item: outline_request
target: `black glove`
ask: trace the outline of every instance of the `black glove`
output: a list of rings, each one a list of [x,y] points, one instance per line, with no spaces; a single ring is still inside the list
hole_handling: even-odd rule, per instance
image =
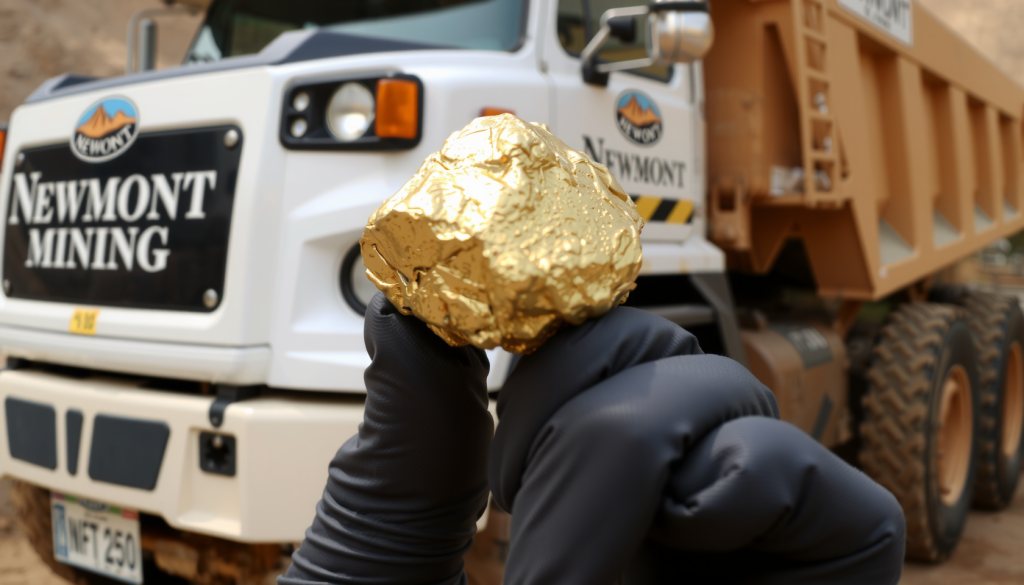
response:
[[[512,513],[511,540],[504,581],[505,585],[610,585],[624,575],[627,583],[833,583],[882,583],[899,581],[903,545],[903,517],[894,497],[792,426],[781,422],[773,395],[744,368],[726,357],[703,355],[692,335],[664,319],[632,309],[618,307],[599,319],[559,332],[533,355],[523,357],[502,390],[499,405],[500,420],[488,467],[496,503]],[[716,559],[706,582],[694,570],[708,556]],[[638,554],[650,561],[636,570]]]
[[[512,514],[511,541],[504,582],[508,585],[567,584],[606,585],[616,580],[643,543],[661,500],[671,468],[707,433],[727,420],[750,415],[778,417],[774,396],[743,367],[725,357],[703,355],[693,335],[664,319],[632,308],[618,307],[596,320],[560,331],[534,354],[523,357],[503,388],[499,401],[499,424],[489,463],[489,476],[496,503]]]
[[[896,499],[885,489],[843,461],[805,433],[788,423],[761,417],[748,417],[729,421],[713,430],[694,446],[671,475],[646,544],[660,583],[792,585],[826,584],[830,585],[893,584],[899,582],[904,556],[905,526],[903,513]]]
[[[401,315],[382,294],[376,294],[368,307],[364,329],[365,343],[372,362],[364,374],[367,392],[364,420],[357,435],[345,442],[330,465],[328,482],[314,520],[280,585],[305,585],[313,583],[438,584],[465,583],[462,556],[471,546],[476,521],[487,505],[486,459],[493,432],[493,421],[487,410],[486,378],[489,364],[483,351],[472,347],[451,348],[416,318]]]

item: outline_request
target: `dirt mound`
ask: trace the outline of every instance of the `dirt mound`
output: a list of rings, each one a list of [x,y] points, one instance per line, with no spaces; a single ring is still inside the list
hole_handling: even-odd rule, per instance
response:
[[[3,477],[0,481],[0,585],[68,585],[65,581],[53,573],[38,557],[27,540],[20,531],[15,520],[16,513],[10,497],[12,480]]]
[[[129,19],[138,10],[163,6],[158,0],[92,0],[85,2],[78,0],[0,0],[0,121],[8,120],[12,110],[46,79],[64,73],[73,73],[101,77],[120,75],[124,73],[126,57],[126,36]],[[158,67],[168,67],[180,63],[201,20],[198,16],[171,15],[158,17]]]

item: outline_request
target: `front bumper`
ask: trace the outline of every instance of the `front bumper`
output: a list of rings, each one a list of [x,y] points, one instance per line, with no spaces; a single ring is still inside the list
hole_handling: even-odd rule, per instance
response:
[[[174,528],[242,542],[299,542],[312,519],[327,478],[328,463],[344,441],[356,433],[363,416],[363,397],[277,395],[256,398],[228,405],[221,428],[213,429],[207,416],[214,397],[142,388],[143,381],[101,376],[80,379],[31,370],[11,370],[0,372],[0,396],[6,413],[0,420],[0,475],[10,476],[42,487],[158,515]],[[103,471],[90,463],[94,442],[105,440],[95,433],[97,416],[164,425],[169,430],[152,490],[92,479]],[[201,471],[199,438],[201,432],[215,432],[233,436],[237,444],[236,473],[231,477]],[[12,443],[24,442],[33,432],[56,433],[42,439],[56,445],[55,469],[28,461],[16,443],[12,457]],[[28,404],[44,419],[53,419],[53,425],[19,426],[11,406]],[[69,438],[69,411],[81,411],[80,445],[77,466],[69,464],[69,450],[73,452],[74,436]],[[108,467],[112,461],[108,453],[97,453],[97,460],[103,456]]]
[[[231,347],[163,342],[95,336],[91,337],[16,326],[0,325],[0,354],[42,362],[106,371],[121,372],[131,374],[237,385],[259,385],[267,381],[271,357],[270,346]]]

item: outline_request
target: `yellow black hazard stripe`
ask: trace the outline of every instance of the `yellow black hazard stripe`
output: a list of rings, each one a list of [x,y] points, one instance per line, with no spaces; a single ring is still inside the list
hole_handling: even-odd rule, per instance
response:
[[[693,217],[693,200],[680,200],[642,195],[631,195],[639,214],[645,222],[662,222],[672,224],[686,224],[691,222]]]

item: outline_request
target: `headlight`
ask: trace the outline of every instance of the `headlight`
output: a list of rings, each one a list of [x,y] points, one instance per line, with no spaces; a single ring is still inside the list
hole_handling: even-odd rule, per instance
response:
[[[398,73],[366,78],[351,78],[328,81],[307,82],[289,87],[283,97],[280,133],[280,142],[285,148],[299,150],[397,150],[414,148],[420,142],[422,130],[423,84],[417,77]]]
[[[332,96],[327,107],[326,115],[327,125],[332,134],[340,140],[348,142],[361,138],[369,128],[374,119],[376,107],[374,95],[360,83],[350,82],[342,85]]]
[[[347,253],[342,262],[340,273],[340,282],[342,295],[347,304],[360,315],[365,315],[368,304],[378,290],[370,281],[366,275],[366,270],[361,258],[360,249],[357,242]]]

